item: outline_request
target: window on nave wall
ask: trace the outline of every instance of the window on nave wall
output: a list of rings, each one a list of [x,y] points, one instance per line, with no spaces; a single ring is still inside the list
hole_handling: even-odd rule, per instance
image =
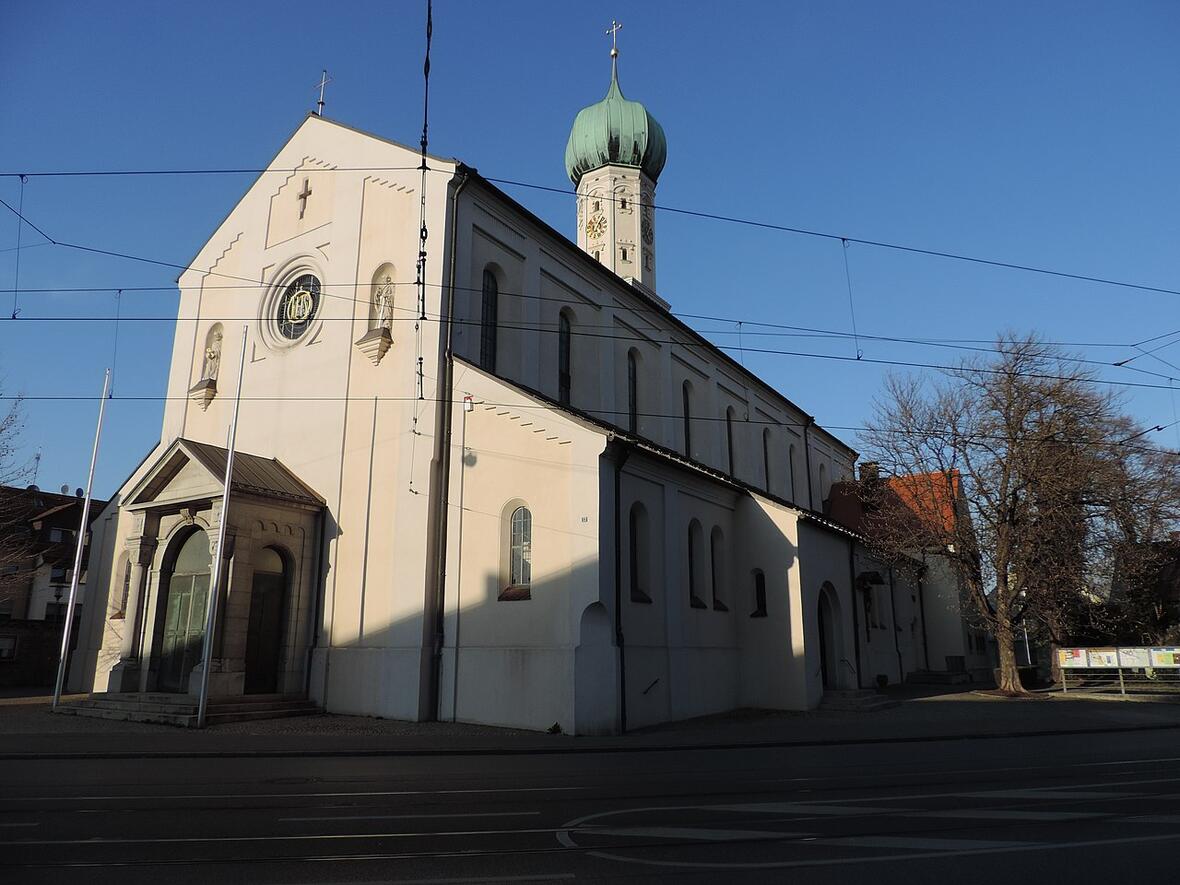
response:
[[[650,586],[650,548],[649,525],[646,510],[642,503],[636,502],[630,507],[629,532],[629,562],[630,598],[632,602],[650,604],[652,599],[647,590]]]
[[[638,354],[634,347],[627,352],[627,402],[628,430],[632,433],[638,433]]]
[[[496,372],[499,299],[499,282],[494,272],[490,267],[484,269],[482,279],[480,330],[480,352],[479,365],[486,371],[492,373]]]
[[[725,612],[729,610],[723,599],[727,569],[726,555],[723,532],[719,526],[714,526],[710,536],[710,569],[712,606],[715,611]]]
[[[572,312],[564,308],[559,315],[558,334],[558,379],[559,401],[565,405],[570,405],[571,401],[572,382],[571,363],[572,339]]]

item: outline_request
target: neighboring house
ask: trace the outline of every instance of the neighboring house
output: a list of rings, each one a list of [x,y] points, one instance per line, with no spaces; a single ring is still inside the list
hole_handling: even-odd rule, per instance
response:
[[[35,487],[19,488],[0,486],[3,510],[6,515],[4,530],[18,537],[21,555],[0,563],[0,685],[46,685],[52,681],[58,658],[61,633],[67,607],[83,501],[80,494],[46,492]],[[80,578],[75,614],[76,624],[83,610],[85,596],[85,570]],[[92,501],[92,519],[105,505],[106,501]],[[84,550],[83,563],[87,562],[88,550]]]
[[[834,484],[852,477],[856,454],[797,405],[677,318],[655,288],[657,241],[651,204],[665,157],[664,133],[643,106],[623,98],[613,71],[606,99],[578,113],[566,150],[576,244],[465,164],[431,156],[424,196],[419,152],[314,115],[305,120],[183,271],[160,442],[95,521],[91,594],[73,686],[98,691],[192,694],[200,689],[204,627],[217,532],[225,524],[227,543],[208,684],[212,695],[301,694],[330,711],[418,720],[436,718],[596,734],[743,707],[812,709],[827,690],[870,686],[879,672],[896,682],[926,660],[916,588],[876,571],[871,608],[854,592],[856,533],[820,512]],[[244,328],[228,318],[247,318],[242,401],[229,505],[223,508],[224,443],[236,393]],[[424,268],[418,269],[422,205],[430,244]]]
[[[987,631],[977,624],[972,602],[950,562],[939,550],[928,549],[910,551],[910,568],[894,570],[894,583],[902,572],[919,576],[908,589],[917,610],[898,615],[896,629],[904,635],[907,613],[922,626],[922,660],[914,671],[966,673],[975,681],[991,681],[994,654],[989,648]],[[965,518],[957,472],[947,477],[936,477],[932,474],[888,478],[884,480],[895,519],[935,518],[947,521]],[[864,504],[858,486],[865,481],[879,481],[874,463],[866,462],[860,466],[860,481],[839,483],[833,487],[828,513],[866,538],[873,529],[865,519]],[[870,572],[875,563],[885,574],[891,570],[876,562],[868,552],[862,552],[864,570]],[[897,604],[896,587],[892,603]]]

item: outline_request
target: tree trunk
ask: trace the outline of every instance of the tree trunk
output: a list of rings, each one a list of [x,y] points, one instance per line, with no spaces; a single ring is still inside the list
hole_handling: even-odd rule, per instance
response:
[[[998,689],[1002,692],[1010,694],[1021,694],[1025,692],[1020,680],[1015,648],[1014,636],[1009,625],[999,625],[996,631],[996,639],[998,648],[999,668]]]

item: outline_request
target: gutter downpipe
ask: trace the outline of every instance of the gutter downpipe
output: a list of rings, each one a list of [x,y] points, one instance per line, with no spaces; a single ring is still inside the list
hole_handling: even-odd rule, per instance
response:
[[[618,650],[619,672],[619,696],[620,734],[626,734],[627,724],[625,662],[625,649],[622,614],[621,563],[621,472],[631,452],[616,440],[612,441],[616,447],[613,453],[613,459],[615,464],[614,479],[614,502],[615,518],[614,533],[615,537],[614,568],[615,637]]]
[[[803,428],[803,436],[805,460],[805,465],[807,476],[808,502],[808,508],[814,512],[813,486],[811,466],[810,447],[808,435],[808,428],[816,422],[814,416],[808,416]]]
[[[450,232],[446,310],[443,318],[445,328],[440,340],[438,382],[436,389],[435,445],[428,493],[432,512],[427,535],[427,592],[423,612],[423,657],[429,652],[429,661],[423,660],[426,678],[419,704],[419,720],[435,721],[439,718],[441,662],[445,621],[445,590],[451,447],[453,419],[453,319],[456,277],[458,227],[457,223],[459,196],[470,180],[470,173],[467,167],[461,164],[456,168],[460,181],[451,194]]]
[[[905,678],[903,659],[900,647],[899,628],[896,619],[895,592],[895,585],[894,568],[890,565],[889,572],[890,606],[891,610],[891,621],[894,635],[895,647],[899,669],[899,684],[904,684]]]
[[[322,607],[324,603],[325,595],[326,575],[323,574],[324,546],[326,531],[325,509],[321,508],[317,516],[317,544],[315,560],[316,591],[315,600],[310,613],[311,640],[307,653],[305,668],[304,693],[305,698],[310,698],[310,690],[314,655],[318,647],[323,617]]]
[[[918,594],[919,606],[922,628],[923,651],[924,667],[928,672],[930,669],[929,654],[926,619],[924,600],[924,588],[923,581],[926,571],[926,554],[924,550],[922,553],[922,568],[918,581]]]
[[[855,578],[855,566],[854,562],[856,541],[852,538],[849,543],[849,554],[848,558],[850,586],[852,599],[852,615],[854,630],[854,657],[856,668],[856,689],[862,688],[858,606],[859,602]]]

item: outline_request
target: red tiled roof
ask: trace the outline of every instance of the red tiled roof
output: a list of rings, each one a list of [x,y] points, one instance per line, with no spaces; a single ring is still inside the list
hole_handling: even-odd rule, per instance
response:
[[[948,534],[954,531],[956,520],[956,503],[960,489],[961,478],[958,470],[948,473],[934,472],[894,477],[884,480],[889,493],[882,503],[884,509],[893,510],[896,518],[918,520],[918,525],[931,519],[930,528],[937,533]],[[827,504],[827,514],[834,520],[861,534],[871,535],[871,527],[865,513],[864,506],[857,482],[838,482],[832,486]]]

